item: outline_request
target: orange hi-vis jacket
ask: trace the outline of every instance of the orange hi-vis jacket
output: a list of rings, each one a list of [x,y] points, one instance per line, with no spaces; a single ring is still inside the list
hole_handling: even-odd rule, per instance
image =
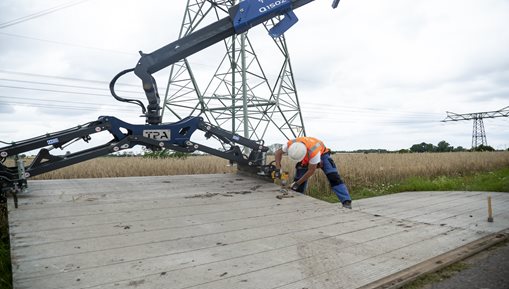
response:
[[[296,142],[300,142],[304,144],[305,145],[307,149],[307,153],[303,160],[302,159],[301,164],[305,166],[310,162],[308,161],[319,153],[320,151],[321,155],[322,155],[330,151],[330,150],[326,148],[322,141],[312,137],[298,137],[298,138],[292,140],[288,140],[287,144],[288,149],[292,144]]]

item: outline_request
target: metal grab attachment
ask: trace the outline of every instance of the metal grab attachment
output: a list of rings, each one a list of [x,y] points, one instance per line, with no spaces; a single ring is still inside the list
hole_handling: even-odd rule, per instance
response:
[[[201,117],[188,117],[177,122],[157,125],[133,125],[111,116],[102,116],[96,121],[64,131],[48,134],[27,140],[15,143],[9,146],[0,148],[0,155],[3,159],[0,163],[0,188],[2,192],[19,192],[26,188],[28,178],[44,173],[108,154],[132,148],[137,145],[141,145],[153,150],[169,149],[176,151],[189,153],[200,151],[226,159],[241,166],[250,167],[258,170],[262,167],[268,147],[264,146],[263,141],[254,141],[206,123]],[[79,140],[90,140],[92,134],[108,131],[113,136],[112,140],[102,145],[76,152],[63,155],[51,155],[50,148],[63,148],[66,144]],[[205,138],[215,137],[227,149],[223,150],[213,148],[191,141],[191,136],[197,131],[205,132]],[[30,164],[25,167],[22,160],[17,160],[16,166],[7,166],[5,160],[9,157],[15,157],[19,154],[31,151],[39,149],[38,153]],[[251,149],[249,156],[244,156],[238,144]]]

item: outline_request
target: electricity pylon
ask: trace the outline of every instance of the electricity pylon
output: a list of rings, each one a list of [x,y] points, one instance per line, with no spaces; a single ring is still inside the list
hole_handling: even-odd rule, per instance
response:
[[[270,36],[266,36],[267,42],[273,42],[274,45],[264,45],[264,49],[272,48],[271,55],[279,55],[278,65],[275,75],[271,80],[267,75],[248,35],[244,34],[233,36],[223,41],[225,53],[207,86],[202,86],[194,75],[190,62],[186,59],[179,61],[170,67],[170,73],[164,99],[163,117],[181,119],[190,115],[201,115],[209,122],[251,139],[262,139],[269,129],[275,129],[288,139],[305,135],[305,131],[287,46],[284,36],[270,40]],[[226,17],[228,9],[236,3],[232,0],[188,0],[179,36],[181,38],[198,29],[200,25]],[[275,19],[267,22],[263,25],[267,31],[281,19]]]
[[[509,106],[504,108],[497,111],[480,112],[472,113],[459,114],[451,112],[447,112],[447,115],[443,122],[454,121],[469,120],[473,120],[472,144],[472,148],[475,148],[481,145],[487,146],[487,142],[483,119],[486,118],[509,117]]]

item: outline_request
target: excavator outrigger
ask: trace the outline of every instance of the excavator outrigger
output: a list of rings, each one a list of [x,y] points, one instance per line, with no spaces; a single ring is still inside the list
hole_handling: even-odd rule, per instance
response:
[[[285,16],[268,31],[272,37],[279,37],[298,20],[293,10],[315,0],[245,0],[230,8],[228,16],[148,54],[140,52],[141,57],[135,68],[125,70],[116,75],[110,83],[110,90],[114,98],[120,101],[139,105],[146,120],[142,125],[130,124],[112,116],[101,116],[95,121],[62,131],[47,134],[30,139],[11,143],[11,145],[0,148],[0,196],[9,193],[13,194],[17,206],[16,194],[27,188],[27,178],[94,158],[141,145],[153,150],[169,149],[180,152],[200,151],[217,156],[238,164],[239,168],[269,178],[275,166],[265,164],[265,153],[269,150],[262,140],[254,141],[205,122],[202,117],[190,116],[174,123],[162,123],[160,100],[155,79],[152,74],[228,37],[245,32],[251,28],[278,16]],[[115,93],[115,83],[122,76],[133,71],[141,80],[148,102],[147,108],[140,100],[122,98]],[[107,131],[113,136],[112,140],[104,144],[81,151],[64,155],[51,155],[50,150],[54,148],[63,149],[66,145],[79,140],[88,142],[93,134]],[[191,141],[191,136],[198,130],[204,132],[206,138],[214,137],[229,149],[219,150]],[[36,156],[28,166],[17,156],[20,154],[39,149]],[[238,144],[250,149],[249,155],[245,156]],[[14,158],[15,164],[9,167],[6,163],[7,158]],[[340,0],[334,0],[332,6],[336,8]]]

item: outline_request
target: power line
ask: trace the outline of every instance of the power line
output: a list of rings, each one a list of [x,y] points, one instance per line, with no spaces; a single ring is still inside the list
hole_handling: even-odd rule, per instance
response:
[[[49,104],[40,104],[27,102],[17,101],[8,101],[8,102],[0,100],[0,104],[16,105],[27,106],[25,107],[46,108],[54,109],[69,110],[90,111],[96,111],[99,109],[97,108],[92,107],[76,106],[67,105]],[[110,110],[112,111],[125,112],[132,112],[132,110],[126,109],[115,108]]]
[[[381,113],[379,112],[387,113],[392,115],[396,113],[397,114],[407,114],[413,116],[420,116],[433,117],[438,116],[443,114],[439,113],[418,112],[414,111],[394,110],[393,108],[385,109],[378,108],[362,107],[351,106],[345,105],[341,105],[327,104],[324,108],[330,108],[332,107],[340,111],[352,112],[371,113]],[[325,106],[323,104],[302,102],[302,107],[310,107],[314,109],[322,110]]]
[[[344,119],[337,118],[337,114],[333,117],[323,116],[323,115],[336,113],[342,111],[347,113],[354,112],[360,117],[355,119],[364,119],[370,116],[380,119],[381,117],[386,123],[390,122],[386,120],[387,117],[392,117],[390,121],[392,124],[407,124],[430,123],[435,123],[435,120],[430,120],[418,115],[404,115],[409,113],[407,112],[402,112],[405,120],[393,119],[398,116],[392,111],[387,111],[379,110],[377,113],[369,112],[369,115],[363,114],[359,114],[359,112],[355,110],[344,110],[328,107],[324,109],[308,109],[307,111],[311,113],[319,113],[324,119],[341,121],[345,123]],[[16,89],[31,90],[48,92],[59,93],[63,93],[96,96],[109,96],[111,95],[72,91],[58,90],[39,88],[32,88],[16,86],[0,85],[2,87]],[[43,99],[33,99],[21,97],[8,97],[4,96],[4,98],[19,99],[24,99],[50,103],[53,102],[66,102],[70,103],[73,101],[63,101]],[[91,104],[91,103],[74,102],[74,103]],[[349,120],[356,120],[351,117],[348,117]],[[103,105],[97,103],[94,105]]]
[[[304,114],[319,114],[319,117],[326,117],[330,118],[329,114],[333,114],[334,118],[337,119],[343,115],[349,119],[352,119],[352,114],[354,115],[353,118],[356,116],[371,116],[372,118],[383,117],[388,117],[395,118],[395,117],[407,119],[432,119],[437,122],[439,118],[432,115],[428,115],[410,114],[407,112],[396,112],[392,110],[381,110],[377,112],[361,112],[353,110],[345,110],[340,108],[332,107],[326,107],[328,108],[314,109],[302,108]]]
[[[383,123],[404,124],[411,124],[434,123],[438,121],[426,119],[423,120],[422,118],[417,116],[413,117],[409,116],[405,117],[407,120],[399,120],[391,118],[389,121],[385,118],[391,115],[385,114],[381,114],[378,116],[384,117],[384,119],[380,119],[380,117],[377,118],[380,120],[385,122]],[[91,105],[96,105],[100,106],[105,104],[93,103],[89,103],[69,101],[56,100],[46,99],[39,99],[19,97],[14,97],[0,96],[2,98],[31,100],[36,101],[49,103],[56,102],[73,103]],[[5,87],[25,89],[31,90],[51,92],[65,93],[87,95],[100,96],[104,96],[100,94],[95,94],[79,92],[42,89],[28,88],[19,87],[5,86],[0,85],[0,87]],[[328,113],[337,112],[336,110],[330,109],[315,111],[314,112],[323,114]],[[345,120],[334,117],[323,117],[324,119],[340,121],[341,122],[345,122]],[[368,115],[364,115],[362,118],[355,118],[358,119],[364,119],[371,116],[377,116],[372,114]],[[352,122],[356,121],[350,117],[347,119]]]
[[[45,15],[59,11],[63,9],[71,7],[90,0],[79,0],[77,1],[72,1],[62,4],[34,13],[21,17],[8,21],[1,23],[0,24],[0,29],[1,29],[21,23],[40,17]]]
[[[393,109],[370,108],[341,105],[328,105],[324,108],[323,104],[313,103],[304,103],[305,111],[312,114],[317,112],[323,119],[344,123],[346,119],[340,119],[338,113],[350,114],[355,113],[358,117],[356,118],[348,117],[348,121],[355,122],[356,119],[363,120],[370,116],[377,118],[386,124],[390,123],[395,124],[423,124],[436,123],[435,116],[438,118],[439,113],[432,113],[409,111],[396,111]],[[0,70],[2,72],[13,74],[59,79],[71,81],[77,81],[103,84],[108,82],[101,81],[40,74],[29,73]],[[3,87],[18,89],[33,90],[58,93],[64,93],[84,95],[105,96],[111,96],[108,94],[99,94],[84,92],[80,92],[65,90],[59,90],[39,88],[28,88],[24,87],[3,85]],[[12,79],[0,79],[2,80],[43,85],[62,86],[72,88],[98,90],[102,91],[104,90],[96,87],[61,84],[46,82],[31,81]],[[129,93],[139,93],[134,91],[123,91]],[[334,117],[328,116],[323,116],[329,114],[334,114]],[[125,84],[129,86],[139,87],[135,85]],[[53,102],[48,100],[47,103]],[[44,101],[42,100],[34,100],[37,101]],[[390,120],[386,118],[391,117]]]
[[[302,109],[304,114],[318,115],[323,118],[332,118],[328,115],[332,114],[335,119],[340,119],[343,114],[344,118],[353,119],[357,116],[366,116],[370,117],[374,119],[379,118],[400,118],[412,120],[413,119],[430,119],[438,122],[439,118],[431,116],[411,115],[404,113],[396,113],[392,111],[380,111],[376,113],[366,113],[337,109],[332,107],[325,109]]]
[[[75,88],[93,90],[110,91],[106,88],[103,88],[87,86],[71,85],[56,83],[43,82],[33,81],[24,80],[12,79],[0,78],[0,81],[16,82],[23,83],[27,83],[41,85],[58,86],[71,88]],[[116,89],[117,92],[128,93],[135,93],[139,94],[140,92],[136,91],[118,90]]]
[[[104,106],[118,107],[117,105],[100,103],[85,102],[81,102],[64,100],[44,99],[39,99],[23,97],[18,97],[12,98],[14,97],[0,95],[0,98],[7,99],[9,100],[3,101],[3,103],[11,103],[9,104],[17,103],[16,100],[24,100],[40,102],[55,103],[53,102],[64,103],[68,103],[84,105]]]
[[[132,55],[131,56],[137,55],[136,53],[107,49],[95,47],[81,45],[70,43],[52,40],[43,39],[16,34],[10,33],[0,32],[0,35],[4,35],[6,36],[20,38],[29,40],[33,40],[37,41],[44,42],[61,45],[74,47],[79,48],[89,49],[103,51],[118,54]]]
[[[367,113],[375,115],[405,115],[408,117],[412,117],[416,118],[421,117],[434,117],[440,115],[437,113],[432,113],[409,111],[398,111],[391,108],[390,110],[386,110],[378,108],[374,108],[358,107],[342,105],[327,105],[325,109],[324,109],[322,104],[314,103],[303,103],[303,107],[306,107],[304,111],[320,113],[329,112],[333,113],[337,112],[356,113]],[[104,84],[109,82],[95,80],[91,80],[58,76],[39,74],[19,72],[12,71],[0,70],[0,72],[23,75],[59,79]],[[75,86],[71,85],[60,85],[74,88],[97,89],[97,88]],[[42,84],[46,84],[55,86],[59,86],[59,84],[53,84],[45,82],[32,82],[30,83]],[[50,92],[73,93],[72,91],[66,91],[44,90]],[[138,87],[137,85],[129,84],[124,84],[125,86]],[[133,91],[122,91],[128,93],[140,93]],[[14,81],[22,82],[25,80],[15,80]],[[98,95],[102,97],[107,95]],[[30,89],[28,88],[19,88],[22,89]],[[81,95],[85,93],[77,93]],[[15,88],[14,86],[9,88]]]
[[[0,87],[10,88],[15,89],[19,89],[41,91],[61,93],[77,94],[81,95],[102,96],[111,96],[108,94],[100,94],[83,92],[71,91],[58,90],[39,88],[35,88],[15,86],[5,85],[0,85]],[[309,109],[306,111],[317,113],[335,113],[342,110],[340,109],[336,109],[328,107],[327,109]],[[383,116],[381,117],[390,116],[396,116],[394,111],[383,111],[381,110],[376,113],[370,112],[369,114],[373,116]],[[411,119],[413,118],[418,119],[422,119],[422,117],[418,115],[409,115],[408,116],[409,112],[396,112],[402,114],[407,118]],[[93,89],[100,90],[102,89],[87,87],[78,87],[80,88]],[[352,110],[353,111],[347,110],[343,110],[346,112],[353,112],[358,113],[358,111]],[[125,91],[131,93],[139,93],[134,91]],[[47,84],[52,85],[58,86],[58,84]],[[77,87],[75,86],[67,86],[70,87]]]
[[[50,75],[31,73],[15,71],[12,71],[0,69],[0,73],[12,74],[28,76],[37,77],[49,78],[65,80],[83,82],[105,84],[109,85],[109,81],[94,80],[78,78],[68,77],[58,76],[54,75]],[[128,86],[133,87],[139,87],[139,85],[130,84],[124,83],[116,83],[116,85]]]
[[[62,93],[77,94],[81,95],[98,96],[109,96],[111,95],[105,94],[89,93],[85,92],[69,91],[55,90],[51,89],[33,88],[16,86],[2,85],[0,85],[0,88],[5,88],[18,89],[27,90],[40,91],[49,92]]]
[[[68,101],[49,99],[35,99],[31,98],[19,97],[14,98],[9,96],[1,95],[0,94],[0,98],[9,99],[2,102],[0,99],[0,103],[6,104],[17,105],[22,105],[32,107],[38,107],[59,109],[63,109],[67,110],[71,109],[84,110],[95,110],[94,108],[89,106],[95,106],[99,107],[104,106],[115,107],[117,106],[97,103],[83,102],[72,101]],[[379,124],[428,124],[432,123],[436,124],[438,121],[426,120],[406,121],[404,120],[380,119]],[[363,119],[361,118],[344,120],[333,118],[324,117],[325,119],[337,121],[343,123],[355,123]],[[60,105],[53,103],[68,103],[72,104],[85,105],[89,107],[78,106]],[[133,111],[131,110],[125,109],[120,111]],[[27,102],[19,101],[17,100],[27,100]],[[118,111],[120,109],[113,109]]]

